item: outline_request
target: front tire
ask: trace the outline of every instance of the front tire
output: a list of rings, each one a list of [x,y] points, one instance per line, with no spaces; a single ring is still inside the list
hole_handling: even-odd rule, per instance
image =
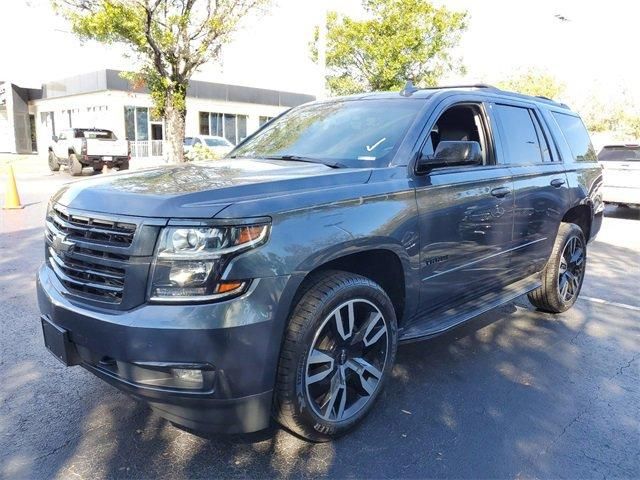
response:
[[[55,154],[52,150],[48,150],[48,164],[49,168],[52,172],[56,172],[60,170],[60,165],[58,160]]]
[[[552,313],[560,313],[569,309],[576,301],[581,289],[585,272],[587,253],[585,237],[580,227],[571,223],[561,223],[551,256],[542,274],[542,285],[528,294],[529,301],[538,309]]]
[[[78,176],[82,174],[83,166],[78,159],[76,154],[70,152],[69,157],[69,170],[71,175],[74,176]]]
[[[309,440],[319,442],[332,440],[354,428],[371,410],[390,373],[395,359],[397,339],[397,323],[393,305],[386,293],[379,285],[367,278],[346,272],[328,271],[311,278],[304,293],[295,307],[289,321],[280,357],[274,403],[274,416],[284,427]]]

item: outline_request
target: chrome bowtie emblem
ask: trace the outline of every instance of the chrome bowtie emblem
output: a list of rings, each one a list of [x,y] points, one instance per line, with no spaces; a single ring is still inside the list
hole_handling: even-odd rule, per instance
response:
[[[69,252],[73,249],[74,245],[72,242],[68,241],[66,236],[60,235],[55,235],[53,238],[53,247],[56,251],[65,252]]]

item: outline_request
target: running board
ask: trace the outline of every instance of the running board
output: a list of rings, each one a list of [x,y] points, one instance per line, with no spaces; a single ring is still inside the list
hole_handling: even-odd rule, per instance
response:
[[[428,313],[421,319],[414,319],[408,327],[399,332],[399,342],[408,342],[420,340],[438,335],[487,312],[508,303],[525,294],[537,288],[541,285],[539,274],[531,276],[505,287],[498,292],[491,292],[468,302],[460,307],[454,307],[444,311]]]

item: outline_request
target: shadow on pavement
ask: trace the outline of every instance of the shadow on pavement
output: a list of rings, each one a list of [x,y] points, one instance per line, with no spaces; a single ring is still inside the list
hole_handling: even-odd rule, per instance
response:
[[[82,477],[93,478],[314,477],[405,478],[428,477],[482,478],[547,477],[592,478],[606,476],[639,477],[637,448],[640,425],[637,414],[639,377],[637,363],[640,318],[637,312],[625,310],[606,311],[604,306],[579,301],[571,311],[557,317],[535,311],[523,298],[438,338],[400,347],[394,373],[376,408],[360,428],[334,443],[311,445],[275,426],[265,432],[241,436],[196,435],[174,427],[143,406],[79,368],[68,369],[58,364],[42,345],[35,295],[34,274],[43,254],[42,230],[38,228],[3,234],[0,239],[0,316],[1,324],[0,393],[0,475],[6,478]],[[624,275],[610,273],[612,265],[623,269],[636,255],[634,251],[613,246],[591,257],[590,274],[608,288],[620,288]]]
[[[640,220],[640,207],[621,207],[613,205],[607,205],[605,209],[605,215],[606,217],[622,219]]]

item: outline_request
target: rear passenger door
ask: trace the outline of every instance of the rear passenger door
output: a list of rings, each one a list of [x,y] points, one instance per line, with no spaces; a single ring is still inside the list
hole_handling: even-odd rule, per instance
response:
[[[569,202],[569,191],[566,175],[559,155],[552,141],[549,131],[536,106],[528,103],[494,103],[491,109],[496,117],[499,131],[501,149],[499,153],[504,163],[508,165],[514,182],[514,224],[510,260],[511,272],[519,279],[539,271],[543,268],[549,258],[564,211]]]

